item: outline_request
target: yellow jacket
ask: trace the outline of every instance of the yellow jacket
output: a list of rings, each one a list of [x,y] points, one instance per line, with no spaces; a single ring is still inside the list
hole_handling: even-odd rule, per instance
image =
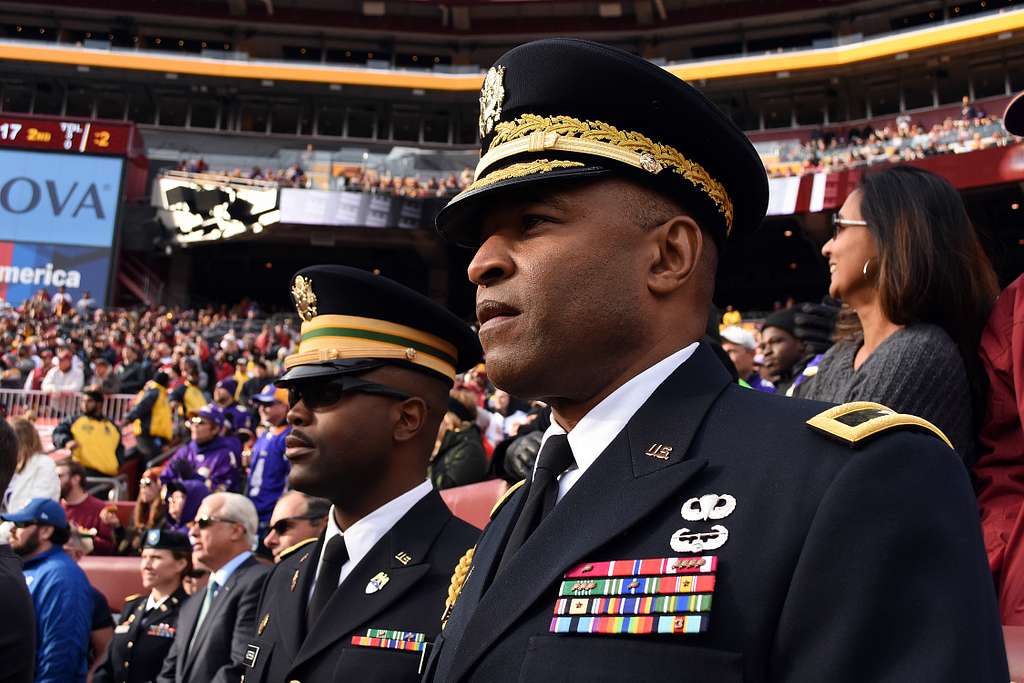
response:
[[[127,417],[134,420],[132,425],[133,433],[137,436],[142,435],[171,440],[173,427],[167,389],[154,381],[148,381],[137,396],[137,403]]]
[[[102,473],[109,476],[116,476],[123,456],[123,449],[119,429],[106,417],[94,417],[84,414],[79,414],[63,422],[54,429],[52,439],[55,446],[62,448],[73,439],[77,446],[72,450],[72,457],[85,467]]]

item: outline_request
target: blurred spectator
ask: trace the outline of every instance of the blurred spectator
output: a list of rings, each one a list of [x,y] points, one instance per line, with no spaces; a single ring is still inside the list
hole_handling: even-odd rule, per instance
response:
[[[787,393],[790,388],[803,382],[812,373],[808,368],[815,356],[814,352],[808,352],[806,345],[796,335],[796,307],[790,307],[774,312],[765,319],[761,333],[761,346],[764,358],[763,369],[767,379],[774,385],[777,393]],[[816,371],[815,366],[810,366]]]
[[[775,385],[761,377],[755,365],[755,358],[757,343],[753,334],[748,331],[736,326],[730,326],[722,330],[720,334],[722,340],[721,345],[728,355],[740,377],[756,390],[768,393],[774,393]]]
[[[263,538],[263,543],[271,552],[276,563],[282,553],[295,547],[302,542],[316,539],[325,528],[331,505],[328,500],[312,497],[298,491],[289,491],[280,497],[273,510],[267,532]]]
[[[483,431],[485,447],[489,446],[491,449],[506,438],[515,435],[519,427],[526,419],[527,413],[513,406],[511,396],[502,390],[496,389],[486,403],[490,410],[477,407],[476,425]],[[476,403],[476,395],[470,393],[466,401]]]
[[[198,567],[193,567],[183,577],[182,585],[185,592],[190,596],[205,590],[209,578],[210,572],[204,568]]]
[[[73,527],[95,532],[94,541],[95,555],[114,555],[113,531],[102,519],[102,513],[107,504],[87,492],[88,481],[86,472],[83,466],[68,457],[57,464],[56,471],[61,484],[61,501],[69,523]]]
[[[250,500],[243,496],[231,493],[214,493],[203,501],[190,532],[193,548],[193,562],[210,570],[211,575],[205,591],[186,602],[178,618],[183,628],[178,630],[158,680],[162,683],[186,683],[190,681],[237,681],[245,671],[246,644],[256,635],[258,602],[268,567],[255,559],[251,551],[256,542],[257,514]]]
[[[19,512],[0,515],[0,519],[14,523],[12,548],[24,563],[24,573],[35,611],[37,648],[35,663],[35,683],[84,683],[88,669],[87,658],[93,609],[90,585],[84,573],[62,549],[70,534],[68,523],[60,504],[49,499],[36,498]],[[4,666],[18,663],[16,659]]]
[[[51,298],[51,305],[55,315],[61,317],[69,314],[72,309],[72,297],[66,290],[65,286],[61,285]]]
[[[177,411],[180,417],[187,418],[199,412],[210,401],[199,387],[200,381],[198,366],[193,358],[185,358],[181,361],[183,370],[182,377],[183,382],[172,391],[169,396],[171,407]]]
[[[104,355],[98,355],[93,362],[92,375],[89,380],[90,387],[99,390],[102,394],[111,395],[120,393],[121,388],[119,379],[113,371],[109,360]]]
[[[221,435],[224,425],[224,414],[216,404],[207,404],[189,419],[192,440],[177,450],[165,466],[161,479],[164,483],[174,480],[192,480],[204,483],[209,491],[237,491],[241,483],[240,447],[237,439]]]
[[[84,290],[81,299],[75,304],[75,308],[81,315],[91,315],[93,311],[99,307],[98,302],[92,298],[90,291]]]
[[[239,400],[247,404],[251,402],[252,397],[260,393],[270,380],[270,373],[267,365],[263,360],[258,360],[253,363],[253,376],[244,382],[239,399]]]
[[[105,661],[108,646],[113,636],[114,625],[110,610],[105,597],[91,583],[89,587],[92,604],[88,658],[89,662],[88,677],[92,677],[94,673]],[[71,528],[70,536],[63,546],[65,553],[78,565],[83,557],[92,553],[94,547],[92,537],[82,531]]]
[[[126,420],[132,422],[132,428],[137,442],[127,458],[140,457],[146,462],[158,455],[163,445],[172,441],[173,425],[170,406],[167,396],[167,390],[169,379],[167,373],[157,372],[153,380],[149,381],[139,393],[135,405],[126,417]]]
[[[31,421],[21,418],[15,418],[10,425],[17,440],[16,465],[13,475],[5,491],[0,512],[16,512],[22,509],[34,498],[48,498],[55,501],[60,501],[61,484],[52,459],[42,451],[42,445],[36,428]],[[0,529],[0,543],[8,542],[10,534],[10,524],[1,524]],[[8,430],[0,426],[0,446],[2,446]]]
[[[147,381],[147,373],[146,368],[140,357],[138,349],[132,346],[125,346],[122,352],[122,362],[116,366],[114,374],[120,384],[120,391],[125,393],[132,394],[139,392]]]
[[[4,620],[0,630],[0,659],[4,664],[3,681],[11,683],[30,683],[33,679],[33,669],[35,664],[36,628],[33,604],[22,571],[22,564],[5,537],[0,543],[0,612]],[[6,422],[0,420],[0,489],[9,490],[10,484],[20,460],[20,447],[16,434]],[[2,522],[5,527],[14,524],[7,522]]]
[[[255,427],[252,412],[238,404],[235,398],[238,391],[238,383],[232,376],[218,381],[214,390],[214,401],[224,414],[227,433],[237,437],[241,445],[246,445],[255,435]]]
[[[193,480],[182,481],[178,480],[173,480],[163,485],[163,490],[166,507],[166,528],[181,533],[187,534],[191,524],[199,507],[209,492],[204,483]]]
[[[797,390],[799,396],[832,402],[871,401],[929,420],[949,437],[961,458],[968,464],[975,462],[976,437],[985,408],[985,377],[977,355],[979,339],[997,293],[996,276],[970,222],[959,194],[945,179],[915,167],[896,167],[864,177],[860,188],[849,196],[836,218],[834,235],[822,249],[832,273],[829,295],[844,301],[846,315],[837,334],[840,340],[822,358],[816,375]]]
[[[65,350],[58,355],[57,365],[49,370],[42,381],[41,388],[44,392],[55,394],[76,394],[84,388],[84,375],[82,369],[74,366],[72,352]]]
[[[731,305],[727,305],[726,309],[722,316],[722,324],[725,326],[738,326],[742,321],[742,315],[735,309]]]
[[[483,480],[486,476],[488,463],[480,432],[475,423],[477,408],[470,394],[454,390],[448,402],[448,409],[441,423],[435,449],[428,466],[428,476],[437,490],[475,483]]]
[[[117,476],[120,464],[124,459],[124,450],[121,441],[121,433],[117,426],[102,414],[103,396],[97,389],[83,392],[80,403],[81,413],[74,415],[58,425],[53,431],[52,440],[55,447],[69,450],[73,459],[84,466],[88,475],[113,477]]]
[[[141,554],[140,567],[143,587],[149,592],[127,598],[118,621],[118,626],[101,667],[93,678],[93,683],[120,683],[124,681],[152,681],[158,676],[179,628],[178,617],[181,609],[188,597],[182,586],[184,576],[191,568],[191,547],[187,536],[174,532],[154,529],[145,535]]]
[[[127,527],[121,524],[116,514],[106,522],[113,530],[118,555],[134,555],[139,553],[148,530],[162,528],[165,515],[165,505],[161,495],[159,477],[161,468],[155,467],[145,471],[139,482],[139,492]]]
[[[37,391],[42,389],[42,383],[52,367],[53,351],[46,347],[39,352],[39,364],[31,373],[27,378],[24,386],[25,390],[33,390]]]
[[[286,419],[288,411],[288,391],[269,383],[252,401],[257,404],[262,423],[265,428],[252,447],[246,494],[255,506],[259,517],[258,535],[262,538],[266,532],[275,504],[287,486],[290,464],[285,455],[285,440],[292,430]]]

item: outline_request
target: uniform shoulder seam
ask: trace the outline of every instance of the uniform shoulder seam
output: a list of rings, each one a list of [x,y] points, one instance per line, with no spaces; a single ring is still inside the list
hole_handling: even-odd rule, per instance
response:
[[[318,540],[318,537],[312,537],[299,542],[281,551],[278,561],[279,562],[285,559],[298,550],[305,546]]]
[[[510,497],[521,487],[528,481],[524,479],[518,482],[505,491],[505,492],[498,500],[492,508],[489,514],[489,518],[493,519]]]

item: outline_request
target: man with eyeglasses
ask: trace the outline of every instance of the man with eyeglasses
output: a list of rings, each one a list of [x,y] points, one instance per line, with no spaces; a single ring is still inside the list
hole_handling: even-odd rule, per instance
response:
[[[269,529],[263,539],[263,543],[272,553],[276,564],[302,547],[316,540],[325,527],[330,509],[330,502],[325,499],[308,496],[300,491],[289,491],[279,499],[270,518]]]
[[[326,527],[316,543],[303,546],[282,559],[270,575],[259,610],[257,635],[246,647],[246,683],[276,683],[280,681],[418,681],[421,660],[437,635],[453,569],[478,536],[478,530],[454,517],[426,478],[428,462],[457,370],[469,369],[480,357],[479,345],[470,327],[437,303],[387,278],[342,266],[313,266],[293,277],[292,295],[303,323],[298,351],[285,360],[286,373],[275,385],[289,390],[287,456],[291,464],[289,482],[293,489],[328,499],[332,504]]]
[[[206,589],[192,596],[181,608],[174,640],[158,679],[159,683],[214,682],[238,681],[244,672],[243,659],[246,645],[256,635],[256,609],[268,568],[254,557],[252,551],[256,541],[257,515],[251,501],[239,494],[221,492],[205,497],[190,530],[193,564],[207,568],[211,573]]]
[[[275,505],[286,487],[290,467],[285,455],[285,441],[292,428],[286,420],[288,409],[288,391],[271,383],[266,385],[260,393],[252,397],[251,401],[257,405],[263,429],[252,446],[246,488],[246,494],[256,507],[260,522],[259,536],[264,538]]]
[[[203,481],[210,492],[222,491],[237,492],[241,485],[240,447],[237,439],[223,435],[224,413],[216,404],[207,404],[189,418],[192,440],[173,455],[160,477],[162,482],[194,480]]]
[[[70,538],[70,529],[63,509],[58,502],[45,498],[35,498],[17,513],[0,515],[0,519],[14,523],[11,541],[12,550],[23,560],[25,581],[32,598],[36,621],[36,640],[35,683],[59,683],[84,682],[86,678],[93,608],[92,591],[86,575],[63,550],[63,544]]]

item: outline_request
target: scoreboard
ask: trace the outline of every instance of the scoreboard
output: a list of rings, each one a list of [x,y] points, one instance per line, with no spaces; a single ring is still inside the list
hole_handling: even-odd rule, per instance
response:
[[[11,148],[56,152],[130,156],[133,129],[131,124],[101,121],[67,120],[0,114],[0,149]]]

